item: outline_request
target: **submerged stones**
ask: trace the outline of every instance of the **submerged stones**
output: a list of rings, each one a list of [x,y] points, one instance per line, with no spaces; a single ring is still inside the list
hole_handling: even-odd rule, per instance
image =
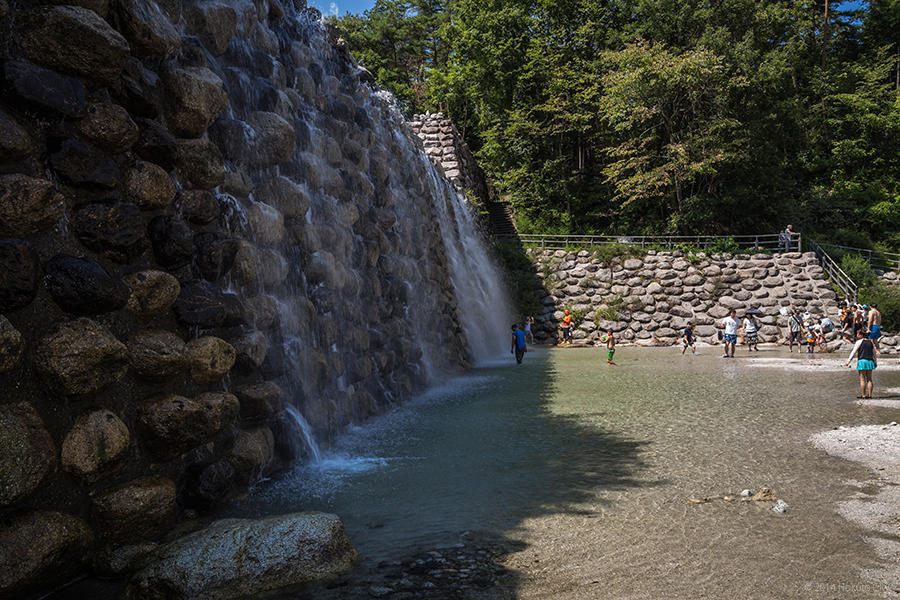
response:
[[[256,595],[266,591],[332,576],[348,570],[359,556],[347,537],[342,523],[336,515],[308,512],[274,516],[251,520],[227,520],[215,522],[207,528],[171,542],[160,549],[153,563],[135,575],[129,588],[130,596],[136,600],[156,598],[158,589],[172,590],[175,597],[217,598],[221,600]]]

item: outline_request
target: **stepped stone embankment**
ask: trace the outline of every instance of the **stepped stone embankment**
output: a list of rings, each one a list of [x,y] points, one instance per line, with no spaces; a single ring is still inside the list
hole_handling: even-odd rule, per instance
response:
[[[703,343],[718,344],[715,325],[734,308],[740,317],[746,309],[759,308],[763,314],[759,336],[763,343],[777,343],[786,339],[787,319],[778,313],[783,306],[820,316],[829,316],[836,325],[839,320],[839,299],[813,253],[753,254],[716,254],[648,251],[646,255],[617,257],[605,262],[587,250],[577,251],[526,249],[536,276],[536,298],[542,310],[536,316],[535,339],[540,342],[557,342],[560,322],[567,308],[575,314],[574,343],[582,345],[600,344],[599,338],[611,328],[621,343],[649,346],[678,344],[686,323],[693,322],[697,339]],[[881,341],[885,351],[897,351],[898,336],[887,336]],[[828,336],[833,348],[841,344],[833,332]]]
[[[464,139],[451,120],[446,119],[442,112],[414,114],[408,124],[416,135],[422,140],[426,153],[433,163],[441,167],[445,175],[461,193],[471,192],[482,201],[488,200],[486,180],[475,158]]]
[[[437,209],[458,197],[425,159],[422,144],[335,34],[303,0],[123,0],[79,2],[0,2],[0,318],[0,598],[36,596],[61,582],[83,563],[117,574],[172,523],[212,507],[304,454],[295,406],[321,441],[426,387],[431,364],[463,368],[468,357]]]

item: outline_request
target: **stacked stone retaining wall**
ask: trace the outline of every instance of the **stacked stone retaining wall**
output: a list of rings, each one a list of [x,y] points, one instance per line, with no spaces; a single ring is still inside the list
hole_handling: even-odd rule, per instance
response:
[[[461,193],[473,193],[477,199],[484,201],[488,199],[488,192],[485,178],[466,142],[451,120],[445,118],[442,112],[413,115],[408,124],[422,141],[426,152],[432,162],[442,168],[445,175]]]
[[[321,441],[428,386],[433,364],[462,369],[468,356],[436,207],[457,196],[422,155],[422,145],[382,93],[302,0],[138,0],[35,2],[0,2],[0,598],[24,598],[47,591],[91,562],[104,574],[126,573],[178,519],[203,511],[271,474],[305,452],[297,408]]]
[[[711,344],[719,343],[715,326],[733,307],[741,316],[746,309],[759,308],[763,313],[760,340],[764,343],[779,343],[786,339],[787,319],[778,313],[783,306],[820,316],[827,315],[837,324],[839,320],[839,299],[813,253],[755,254],[686,254],[680,251],[664,252],[651,251],[642,256],[623,256],[605,262],[587,250],[577,251],[526,249],[534,268],[536,286],[535,297],[541,307],[536,319],[535,336],[538,342],[557,342],[559,324],[567,308],[575,315],[574,343],[581,345],[600,344],[600,337],[611,328],[621,343],[650,346],[678,344],[686,323],[693,321],[698,341]],[[895,336],[886,336],[881,343],[887,351],[894,351],[900,340]],[[833,332],[828,337],[834,348],[841,343]]]

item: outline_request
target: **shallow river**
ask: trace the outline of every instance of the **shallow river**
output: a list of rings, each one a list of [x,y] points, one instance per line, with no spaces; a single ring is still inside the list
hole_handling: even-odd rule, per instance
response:
[[[836,356],[812,359],[773,348],[727,361],[712,347],[695,356],[682,356],[677,349],[620,348],[614,368],[606,365],[600,349],[537,350],[528,354],[522,367],[508,361],[481,367],[343,436],[318,464],[299,468],[282,480],[262,483],[249,498],[227,509],[228,517],[320,509],[339,514],[362,557],[361,572],[381,561],[400,559],[414,551],[458,542],[463,531],[517,543],[502,559],[517,598],[879,598],[883,591],[859,578],[860,572],[878,565],[862,531],[835,514],[835,504],[855,491],[846,481],[872,479],[864,467],[832,457],[808,445],[809,434],[841,425],[885,423],[900,417],[896,409],[857,406],[857,374],[839,366]],[[686,499],[732,494],[767,486],[791,506],[786,514],[775,514],[768,503],[713,500],[704,504],[688,504]],[[900,385],[896,362],[884,361],[875,381],[880,388]]]

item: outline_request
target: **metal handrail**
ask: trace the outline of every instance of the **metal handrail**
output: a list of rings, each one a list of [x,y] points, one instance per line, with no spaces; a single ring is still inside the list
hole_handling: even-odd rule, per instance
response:
[[[810,240],[809,243],[812,250],[816,255],[822,268],[829,276],[832,281],[843,293],[847,297],[855,301],[858,296],[858,286],[840,267],[821,246],[815,242]]]
[[[826,248],[834,248],[844,252],[850,252],[858,254],[866,258],[870,266],[888,271],[893,270],[900,271],[900,253],[895,253],[852,247],[828,243],[818,244]]]
[[[677,236],[564,234],[522,234],[498,236],[500,238],[516,239],[524,243],[539,245],[543,249],[564,249],[570,246],[600,246],[612,244],[634,245],[643,248],[647,246],[660,246],[672,249],[680,245],[688,245],[701,249],[715,245],[718,241],[733,240],[738,247],[743,248],[778,249],[780,245],[780,233],[767,233],[750,235],[711,235]],[[790,249],[799,250],[802,246],[800,233],[793,233]]]

